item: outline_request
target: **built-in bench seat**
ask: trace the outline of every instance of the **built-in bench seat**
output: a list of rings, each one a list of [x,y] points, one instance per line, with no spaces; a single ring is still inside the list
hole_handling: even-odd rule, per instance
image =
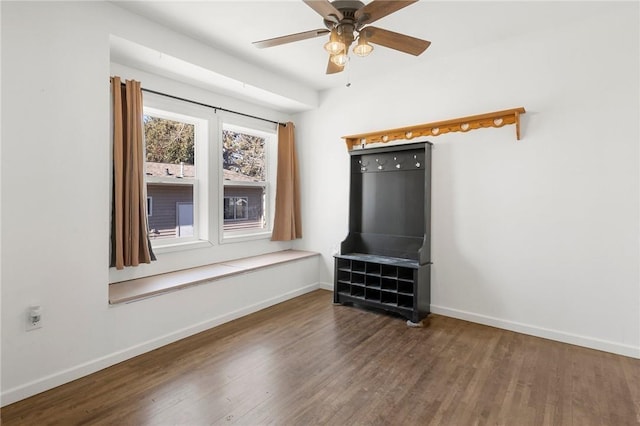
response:
[[[125,303],[176,290],[208,281],[217,280],[222,278],[240,274],[275,265],[319,255],[319,253],[299,250],[286,250],[266,254],[226,261],[188,269],[141,278],[114,283],[109,285],[109,304]]]

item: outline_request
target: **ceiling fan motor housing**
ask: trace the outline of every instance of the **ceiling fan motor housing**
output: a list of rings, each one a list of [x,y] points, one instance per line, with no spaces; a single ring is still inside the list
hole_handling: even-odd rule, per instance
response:
[[[331,4],[342,13],[344,19],[340,20],[336,17],[335,21],[325,19],[324,24],[329,30],[336,29],[338,33],[343,37],[343,40],[348,47],[354,40],[354,32],[360,29],[357,21],[355,15],[358,10],[364,6],[363,2],[356,0],[334,0]]]

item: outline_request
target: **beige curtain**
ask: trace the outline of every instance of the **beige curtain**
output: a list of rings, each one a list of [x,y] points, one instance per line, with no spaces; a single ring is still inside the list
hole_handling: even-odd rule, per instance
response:
[[[112,242],[111,265],[121,270],[126,266],[136,266],[142,263],[149,263],[155,258],[151,249],[147,231],[146,194],[144,179],[143,136],[143,113],[142,92],[140,82],[129,80],[123,87],[120,77],[111,77],[113,107],[113,190],[111,238]]]
[[[271,241],[286,241],[296,239],[302,237],[302,232],[300,206],[300,196],[299,175],[296,150],[295,148],[294,131],[295,126],[292,122],[288,122],[285,127],[279,126],[278,137],[278,154],[276,200],[275,211],[274,224]]]

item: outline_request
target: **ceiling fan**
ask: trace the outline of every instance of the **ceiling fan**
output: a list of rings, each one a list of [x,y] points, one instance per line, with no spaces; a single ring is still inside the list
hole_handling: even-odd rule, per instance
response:
[[[348,61],[349,46],[357,41],[352,51],[359,56],[367,56],[373,49],[370,43],[379,45],[417,56],[421,54],[432,43],[424,40],[369,25],[379,19],[397,11],[419,0],[404,1],[396,0],[374,0],[365,5],[361,0],[304,0],[302,1],[323,17],[325,28],[317,29],[259,41],[252,43],[259,48],[266,48],[317,37],[329,34],[329,41],[323,46],[330,55],[326,73],[331,74],[341,72]]]

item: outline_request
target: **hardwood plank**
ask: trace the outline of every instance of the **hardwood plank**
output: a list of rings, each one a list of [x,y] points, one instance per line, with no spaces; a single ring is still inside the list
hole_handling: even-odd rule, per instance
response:
[[[133,424],[137,425],[180,424],[388,424],[455,425],[640,425],[640,360],[546,340],[432,314],[426,328],[408,328],[400,317],[347,306],[333,305],[331,292],[318,290],[158,349],[83,378],[3,408],[0,412],[3,425],[88,424]]]

